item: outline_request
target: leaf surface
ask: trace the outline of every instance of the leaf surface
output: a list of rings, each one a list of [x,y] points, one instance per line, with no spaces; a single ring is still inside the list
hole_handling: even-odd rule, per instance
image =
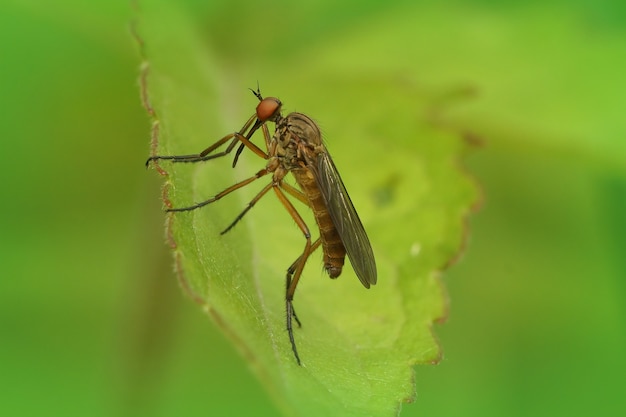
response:
[[[240,350],[285,415],[311,416],[330,415],[396,415],[402,402],[414,399],[414,364],[436,363],[442,353],[430,329],[435,321],[445,319],[447,299],[438,274],[458,253],[465,233],[464,219],[477,199],[476,187],[458,165],[468,146],[459,133],[436,125],[432,112],[439,95],[421,91],[412,74],[400,71],[335,72],[332,52],[326,61],[323,48],[315,47],[276,52],[258,63],[260,74],[224,55],[189,10],[152,0],[141,7],[137,32],[144,59],[141,81],[145,105],[153,115],[153,152],[160,155],[197,153],[225,135],[241,128],[256,106],[257,100],[245,87],[254,87],[258,75],[263,94],[282,98],[284,112],[299,111],[312,116],[321,126],[325,141],[370,237],[378,265],[378,285],[364,290],[348,263],[339,279],[331,281],[322,271],[321,250],[310,258],[293,301],[303,326],[294,330],[303,367],[296,364],[285,328],[284,291],[285,270],[300,255],[306,240],[272,193],[263,198],[231,232],[219,236],[270,178],[264,178],[202,209],[167,215],[167,238],[174,250],[176,267],[181,282]],[[197,164],[158,163],[158,170],[167,177],[163,197],[166,206],[181,207],[205,200],[232,184],[253,175],[266,163],[246,150],[236,169],[231,169],[232,156]],[[313,231],[315,223],[309,209],[296,202],[296,206]],[[312,49],[316,53],[315,65],[306,64]],[[258,133],[254,143],[264,145]]]

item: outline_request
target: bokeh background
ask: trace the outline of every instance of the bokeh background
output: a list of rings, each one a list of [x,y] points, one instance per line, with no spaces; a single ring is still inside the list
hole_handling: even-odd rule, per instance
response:
[[[289,54],[261,41],[297,36],[304,44],[356,36],[368,27],[388,34],[389,48],[403,48],[416,65],[414,76],[426,87],[452,92],[445,100],[459,101],[439,116],[442,123],[470,132],[484,145],[467,158],[468,169],[483,186],[483,208],[470,220],[471,234],[464,257],[444,275],[451,299],[449,322],[435,328],[445,352],[440,365],[416,367],[418,400],[403,407],[402,416],[559,416],[618,415],[626,409],[626,255],[626,4],[620,1],[534,1],[378,2],[372,1],[259,3],[215,0],[179,6],[206,22],[206,37],[236,74],[249,52],[257,65],[274,65]],[[149,150],[149,121],[140,104],[137,79],[140,58],[128,26],[135,10],[127,1],[56,2],[4,0],[0,6],[0,113],[2,202],[0,210],[0,416],[270,416],[279,413],[228,342],[179,289],[163,239],[163,216],[160,210],[160,178],[142,167]],[[395,21],[415,19],[414,31],[394,35]],[[293,22],[286,33],[264,37],[264,30],[281,31],[281,21]],[[368,57],[373,66],[398,65]],[[258,39],[259,48],[245,39]]]

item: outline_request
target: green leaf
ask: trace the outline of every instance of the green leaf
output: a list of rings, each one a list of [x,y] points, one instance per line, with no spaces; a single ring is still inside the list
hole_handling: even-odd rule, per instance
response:
[[[336,56],[324,57],[324,48],[312,41],[300,48],[268,50],[265,60],[252,52],[250,68],[243,58],[228,57],[203,30],[202,17],[155,0],[142,6],[136,31],[144,60],[141,79],[144,103],[153,117],[153,153],[164,155],[197,153],[230,132],[237,131],[254,111],[257,100],[246,88],[255,86],[258,76],[263,94],[281,97],[285,112],[297,110],[310,115],[320,124],[327,144],[371,239],[378,266],[378,285],[365,290],[348,265],[339,279],[330,281],[321,268],[321,251],[310,258],[293,301],[304,326],[294,331],[303,366],[296,365],[285,328],[284,283],[286,269],[300,254],[305,242],[298,228],[271,193],[262,199],[231,232],[219,235],[266,182],[266,178],[200,210],[167,215],[167,238],[174,251],[176,269],[182,284],[234,343],[285,415],[307,416],[334,415],[396,415],[402,403],[415,397],[413,365],[438,362],[441,351],[430,329],[435,321],[445,319],[447,299],[438,272],[458,254],[465,232],[464,220],[477,198],[476,187],[457,165],[468,146],[459,133],[437,125],[434,111],[442,105],[441,94],[422,92],[411,73],[390,71],[335,72]],[[166,176],[164,199],[166,206],[182,207],[207,199],[237,181],[249,177],[263,167],[265,162],[246,150],[235,170],[231,168],[232,156],[199,164],[159,163],[157,169]],[[234,23],[222,36],[254,39],[254,26]],[[307,224],[315,225],[309,209],[296,203]]]

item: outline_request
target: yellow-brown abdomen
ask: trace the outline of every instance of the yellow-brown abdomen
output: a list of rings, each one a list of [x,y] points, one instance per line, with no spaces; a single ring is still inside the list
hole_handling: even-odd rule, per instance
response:
[[[320,236],[324,257],[324,265],[325,269],[331,278],[336,278],[341,274],[345,259],[346,251],[342,241],[334,224],[333,223],[325,202],[317,184],[311,172],[305,168],[295,169],[291,171],[308,200],[320,232]]]

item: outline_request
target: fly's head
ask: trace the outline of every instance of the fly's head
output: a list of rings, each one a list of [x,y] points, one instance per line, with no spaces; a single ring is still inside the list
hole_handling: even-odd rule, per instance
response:
[[[262,124],[268,121],[277,122],[281,119],[280,113],[282,105],[281,101],[278,98],[272,97],[263,98],[260,91],[259,87],[257,85],[257,90],[250,89],[255,96],[260,101],[256,108],[257,124]]]
[[[280,118],[280,113],[282,105],[281,101],[274,97],[262,98],[256,108],[256,112],[257,118],[260,122],[264,122],[268,121],[277,122]]]

